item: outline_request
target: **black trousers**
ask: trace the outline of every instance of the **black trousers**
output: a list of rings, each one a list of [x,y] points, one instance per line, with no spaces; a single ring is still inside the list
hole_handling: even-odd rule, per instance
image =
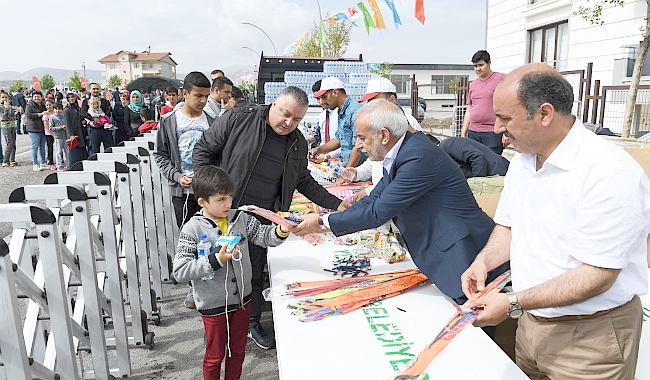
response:
[[[263,274],[264,268],[267,262],[267,248],[263,248],[249,242],[248,244],[250,260],[251,260],[252,274],[252,286],[250,320],[249,324],[258,324],[261,317],[263,300],[262,293],[264,286],[264,281]]]
[[[189,220],[193,215],[201,209],[196,200],[193,194],[186,194],[186,196],[178,197],[172,195],[172,201],[176,218],[177,224],[179,227]]]
[[[45,135],[46,139],[47,151],[47,162],[50,166],[54,164],[53,155],[53,149],[54,137],[51,135]]]
[[[502,137],[503,133],[483,132],[476,132],[469,129],[467,137],[481,143],[489,148],[497,154],[501,155],[503,151]]]

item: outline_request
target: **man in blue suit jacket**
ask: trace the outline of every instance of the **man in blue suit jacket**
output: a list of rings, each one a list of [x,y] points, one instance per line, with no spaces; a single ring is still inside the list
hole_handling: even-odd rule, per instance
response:
[[[356,123],[359,144],[371,160],[384,161],[384,177],[369,196],[363,198],[346,211],[319,216],[313,215],[304,215],[304,221],[292,231],[298,236],[313,232],[322,232],[328,228],[337,236],[380,226],[392,219],[402,234],[415,264],[442,292],[460,304],[465,302],[460,280],[460,276],[471,264],[478,253],[485,245],[494,227],[494,222],[479,208],[459,167],[447,154],[437,147],[422,132],[412,133],[407,131],[408,125],[402,111],[392,103],[384,100],[375,100],[359,110]],[[488,281],[504,271],[502,267],[494,270]]]

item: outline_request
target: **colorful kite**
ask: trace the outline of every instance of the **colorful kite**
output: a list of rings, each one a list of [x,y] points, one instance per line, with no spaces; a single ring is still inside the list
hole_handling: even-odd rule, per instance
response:
[[[426,370],[437,355],[466,327],[473,323],[476,319],[479,311],[470,309],[460,306],[456,306],[457,311],[442,330],[436,337],[431,344],[426,347],[408,367],[395,377],[395,380],[411,380],[418,379]],[[470,297],[469,301],[475,300],[486,294],[491,294],[498,293],[510,280],[510,270],[501,275],[489,284],[481,291]]]

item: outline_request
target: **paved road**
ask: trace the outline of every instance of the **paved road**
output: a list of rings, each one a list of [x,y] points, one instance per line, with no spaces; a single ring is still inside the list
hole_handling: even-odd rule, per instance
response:
[[[151,324],[150,328],[155,334],[155,342],[153,350],[135,347],[131,350],[132,372],[131,380],[162,379],[186,380],[202,378],[203,330],[201,319],[195,310],[186,309],[182,304],[187,291],[187,285],[170,285],[164,285],[164,294],[162,300],[158,303],[161,308],[161,324],[157,326]],[[19,186],[42,184],[45,177],[52,172],[48,170],[37,172],[32,171],[29,137],[25,135],[17,135],[17,161],[22,166],[11,168],[0,168],[0,203],[7,203],[11,192]],[[259,349],[249,338],[242,379],[269,380],[279,378],[276,351]],[[261,323],[268,332],[273,333],[272,319],[270,305],[266,304]],[[11,232],[11,224],[0,223],[0,237],[8,237]]]

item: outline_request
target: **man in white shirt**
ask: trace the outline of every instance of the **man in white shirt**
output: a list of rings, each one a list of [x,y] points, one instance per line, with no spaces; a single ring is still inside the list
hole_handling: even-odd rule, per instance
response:
[[[496,325],[507,317],[519,319],[515,348],[517,363],[532,379],[634,379],[642,321],[641,303],[638,296],[647,293],[647,239],[650,228],[650,182],[640,165],[626,152],[584,128],[581,122],[570,114],[573,101],[572,86],[553,69],[544,64],[531,64],[515,70],[503,79],[494,92],[495,133],[504,132],[518,152],[513,159],[505,179],[505,185],[494,219],[497,224],[487,244],[461,278],[464,293],[469,297],[484,287],[487,271],[510,260],[512,274],[513,292],[484,296],[480,300],[466,303],[467,307],[483,309],[474,324],[478,326]]]
[[[316,127],[316,135],[311,135],[307,137],[307,144],[317,143],[317,147],[323,145],[336,136],[336,132],[338,128],[338,107],[331,111],[323,102],[321,96],[317,96],[318,91],[320,90],[322,80],[317,80],[312,87],[312,91],[319,104],[323,109],[318,119],[318,123]],[[340,148],[325,154],[320,154],[310,160],[316,163],[320,163],[327,160],[340,157]]]

